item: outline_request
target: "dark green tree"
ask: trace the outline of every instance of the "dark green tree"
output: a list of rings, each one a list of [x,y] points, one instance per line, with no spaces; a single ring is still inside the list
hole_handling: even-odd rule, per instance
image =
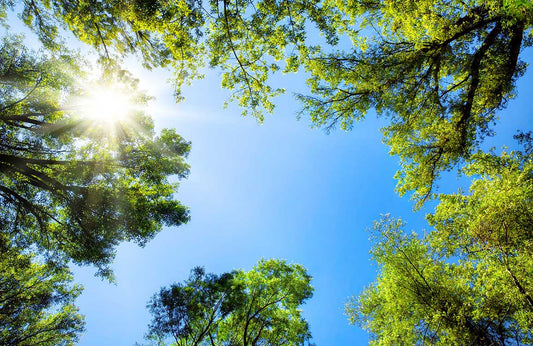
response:
[[[163,340],[169,336],[173,338],[178,345],[197,345],[213,337],[216,333],[219,322],[227,316],[239,302],[237,301],[243,293],[233,285],[233,273],[226,273],[219,276],[205,273],[204,269],[199,267],[192,270],[189,279],[183,284],[174,284],[167,288],[162,288],[160,292],[154,296],[147,306],[153,316],[153,320],[149,327],[148,339]]]
[[[168,288],[164,288],[152,298],[148,306],[153,316],[153,320],[150,326],[149,338],[157,340],[162,343],[170,337],[178,345],[303,345],[310,337],[308,324],[303,318],[299,309],[300,305],[312,296],[311,278],[300,265],[288,264],[279,260],[261,260],[253,270],[246,272],[240,270],[218,276],[209,274],[198,268],[193,270],[190,278],[183,284],[175,284]]]
[[[81,288],[75,285],[71,285],[72,277],[69,271],[66,267],[52,263],[40,264],[35,262],[36,256],[28,255],[12,245],[5,234],[0,234],[0,345],[73,345],[84,328],[83,318],[78,314],[78,309],[73,305],[73,301],[81,292]]]
[[[476,178],[472,183],[469,194],[460,193],[440,196],[441,202],[428,219],[434,229],[423,236],[404,234],[402,221],[386,218],[375,225],[375,246],[371,252],[379,266],[379,279],[346,307],[351,321],[369,330],[375,345],[419,344],[452,345],[523,345],[533,343],[533,235],[531,231],[533,216],[533,169],[532,152],[508,152],[501,155],[481,153],[475,155],[465,171]]]
[[[188,173],[188,166],[184,161],[191,146],[172,130],[164,130],[158,135],[154,132],[152,119],[139,110],[131,110],[127,119],[111,123],[99,123],[84,117],[83,111],[73,106],[73,99],[83,98],[87,91],[79,77],[85,71],[73,61],[80,58],[65,53],[40,56],[27,50],[19,39],[7,38],[0,43],[0,216],[1,230],[20,248],[36,246],[44,257],[58,261],[71,260],[79,264],[91,264],[97,267],[100,275],[110,277],[109,264],[113,258],[116,245],[123,241],[133,241],[142,245],[159,231],[163,225],[178,225],[188,220],[188,210],[173,198],[177,185],[168,181],[168,176],[185,177]],[[112,81],[124,88],[133,103],[142,104],[148,98],[136,90],[136,81],[115,66],[110,66],[100,79],[98,88]]]

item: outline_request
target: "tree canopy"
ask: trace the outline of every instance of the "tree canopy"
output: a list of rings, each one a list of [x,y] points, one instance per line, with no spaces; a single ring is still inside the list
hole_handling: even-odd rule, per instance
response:
[[[153,316],[148,337],[163,342],[170,338],[178,345],[301,345],[311,338],[308,325],[301,315],[299,307],[312,296],[311,278],[302,266],[278,260],[261,260],[250,272],[239,270],[220,275],[208,274],[201,268],[192,269],[190,278],[183,284],[174,284],[167,288],[162,288],[160,292],[153,297],[148,306]]]
[[[173,198],[177,185],[168,181],[168,176],[187,177],[189,167],[184,161],[191,145],[172,130],[163,130],[158,136],[154,131],[152,120],[140,110],[131,110],[128,119],[109,125],[84,118],[82,112],[70,101],[87,93],[77,76],[85,72],[75,61],[80,58],[65,53],[41,56],[26,49],[18,38],[5,38],[0,44],[0,82],[2,89],[0,96],[0,203],[2,232],[9,235],[16,245],[22,247],[37,246],[42,255],[58,260],[71,260],[76,263],[96,265],[100,274],[110,278],[109,264],[114,256],[114,249],[120,241],[134,241],[142,245],[159,231],[163,225],[178,225],[188,220],[188,210]],[[110,81],[118,82],[138,105],[148,99],[136,89],[136,81],[117,67],[110,66],[100,79],[101,86]]]
[[[146,67],[172,66],[175,70],[176,93],[180,94],[182,84],[200,76],[198,69],[206,64],[224,69],[222,86],[236,91],[235,96],[242,106],[257,116],[261,116],[260,108],[273,109],[271,98],[281,91],[266,84],[269,74],[281,68],[270,58],[287,61],[286,70],[293,70],[298,64],[299,51],[306,52],[306,20],[310,20],[325,33],[329,41],[335,42],[335,34],[330,22],[333,9],[330,4],[304,0],[280,2],[268,1],[219,1],[181,0],[162,1],[152,0],[122,1],[118,2],[89,0],[79,1],[66,0],[52,1],[32,1],[23,1],[21,15],[25,23],[33,29],[47,47],[54,48],[60,45],[59,28],[64,28],[73,32],[76,37],[94,47],[106,58],[115,58],[132,53],[138,53]],[[14,8],[14,4],[4,2],[1,9],[5,13],[8,7]],[[293,48],[297,48],[293,53],[285,54]]]
[[[520,0],[498,1],[459,0],[445,1],[341,1],[327,0],[317,1],[297,0],[275,1],[225,0],[209,1],[193,0],[116,2],[55,0],[51,1],[23,1],[21,16],[49,48],[58,45],[58,26],[70,30],[81,40],[97,48],[103,56],[110,57],[137,52],[147,66],[174,66],[177,95],[183,83],[200,76],[198,69],[206,64],[222,69],[222,86],[234,91],[232,99],[237,100],[245,113],[250,113],[261,119],[263,110],[273,111],[272,97],[284,90],[270,85],[269,77],[277,71],[292,72],[302,68],[307,72],[311,95],[300,95],[304,114],[309,115],[315,125],[331,129],[337,125],[348,130],[371,109],[390,118],[390,125],[383,129],[386,141],[391,147],[391,153],[400,156],[402,169],[398,172],[399,192],[414,191],[414,198],[421,202],[432,196],[438,175],[472,154],[483,137],[491,134],[496,114],[514,94],[515,81],[525,71],[525,64],[520,59],[521,51],[532,43],[533,4]],[[2,12],[15,5],[3,2]],[[318,33],[322,34],[323,39],[310,39]]]
[[[531,225],[533,214],[533,164],[531,151],[505,153],[499,156],[491,153],[478,153],[465,169],[468,174],[479,177],[472,182],[469,194],[460,193],[440,196],[441,201],[434,214],[428,215],[428,221],[435,228],[424,236],[404,233],[402,221],[387,217],[375,225],[375,243],[372,253],[379,266],[379,275],[377,281],[346,306],[349,319],[370,331],[375,345],[417,344],[454,345],[520,345],[533,343],[533,303],[531,290],[533,286],[533,255]]]
[[[107,130],[86,120],[73,105],[87,92],[80,77],[87,68],[75,62],[80,58],[65,50],[60,31],[67,30],[98,51],[106,69],[98,83],[118,82],[139,105],[148,99],[136,89],[136,81],[118,65],[126,54],[138,54],[146,67],[172,67],[178,100],[184,83],[200,77],[204,65],[222,69],[222,84],[243,109],[259,119],[274,109],[273,97],[285,91],[270,82],[273,73],[305,71],[310,92],[298,96],[303,108],[301,116],[309,116],[314,125],[330,130],[336,127],[349,130],[372,109],[390,120],[382,132],[392,154],[400,157],[401,169],[397,174],[399,194],[412,191],[418,207],[429,198],[438,197],[440,204],[427,218],[434,230],[424,235],[404,233],[402,221],[387,218],[376,224],[376,243],[372,252],[381,270],[377,281],[347,306],[349,316],[372,333],[374,344],[465,344],[480,345],[533,343],[532,252],[531,246],[532,188],[531,141],[524,152],[477,153],[482,139],[493,134],[498,113],[515,94],[515,83],[527,68],[520,55],[533,41],[533,3],[523,0],[489,1],[469,0],[320,0],[230,0],[110,1],[87,0],[24,0],[18,4],[13,1],[0,1],[0,20],[11,8],[38,35],[48,54],[29,52],[18,38],[4,38],[0,48],[0,221],[10,257],[20,262],[19,277],[0,277],[12,287],[23,287],[42,274],[45,300],[19,300],[0,307],[14,310],[14,320],[3,320],[13,331],[8,337],[32,338],[43,333],[27,328],[51,323],[50,341],[73,342],[82,325],[70,303],[77,291],[62,284],[70,279],[64,266],[67,261],[96,265],[99,274],[111,278],[110,264],[118,242],[134,241],[142,245],[166,225],[178,225],[188,220],[188,210],[173,198],[177,185],[169,182],[169,176],[186,177],[189,168],[184,161],[191,145],[170,129],[156,134],[151,119],[141,111],[130,111],[128,124],[118,121]],[[298,307],[313,294],[304,268],[279,261],[262,261],[250,272],[236,271],[218,276],[196,269],[184,284],[176,284],[154,296],[149,306],[154,316],[149,335],[162,343],[171,337],[178,345],[251,344],[301,344],[311,336]],[[440,173],[466,161],[465,173],[473,177],[470,193],[436,195],[435,186]],[[28,253],[36,249],[47,264],[41,265]],[[25,305],[36,305],[33,316],[23,314]],[[56,316],[51,311],[52,301],[62,306]]]
[[[301,97],[316,124],[330,127],[339,124],[343,128],[350,128],[355,120],[362,117],[371,108],[391,118],[391,124],[383,129],[386,143],[391,147],[391,154],[400,156],[402,168],[397,176],[400,194],[413,189],[417,200],[422,201],[431,194],[439,172],[450,168],[462,159],[467,158],[476,150],[483,137],[491,134],[496,111],[504,107],[508,99],[513,98],[515,81],[523,74],[526,66],[519,58],[523,48],[532,45],[531,29],[533,22],[533,4],[522,1],[367,1],[341,2],[341,10],[347,17],[342,30],[353,41],[353,48],[346,52],[322,53],[308,65],[312,75],[310,80],[312,90],[317,96]]]

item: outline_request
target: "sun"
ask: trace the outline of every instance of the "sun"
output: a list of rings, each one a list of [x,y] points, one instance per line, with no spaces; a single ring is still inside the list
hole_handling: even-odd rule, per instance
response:
[[[94,87],[93,90],[88,91],[86,95],[79,99],[78,106],[85,119],[92,121],[107,124],[119,123],[125,120],[134,107],[131,97],[127,95],[116,87]]]

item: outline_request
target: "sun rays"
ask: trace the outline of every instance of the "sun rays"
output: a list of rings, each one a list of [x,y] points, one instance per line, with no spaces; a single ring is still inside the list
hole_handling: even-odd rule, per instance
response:
[[[64,109],[70,121],[74,121],[75,128],[79,130],[82,137],[88,137],[116,145],[124,139],[133,135],[142,137],[147,128],[146,117],[145,113],[147,102],[150,98],[136,88],[136,84],[129,81],[125,82],[121,80],[113,82],[100,77],[96,80],[83,83],[76,96],[70,98],[66,103]]]
[[[103,87],[97,87],[89,91],[87,95],[79,100],[81,104],[79,104],[83,117],[87,120],[109,125],[127,121],[128,116],[134,109],[136,105],[127,94],[115,86]]]

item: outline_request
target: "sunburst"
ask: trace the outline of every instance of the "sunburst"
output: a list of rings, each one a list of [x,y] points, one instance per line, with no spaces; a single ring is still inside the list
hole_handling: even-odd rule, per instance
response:
[[[89,121],[96,123],[95,125],[108,125],[120,123],[127,120],[128,116],[134,109],[135,105],[131,98],[117,87],[111,86],[95,86],[92,90],[88,91],[86,95],[78,99],[77,107],[84,118]]]

